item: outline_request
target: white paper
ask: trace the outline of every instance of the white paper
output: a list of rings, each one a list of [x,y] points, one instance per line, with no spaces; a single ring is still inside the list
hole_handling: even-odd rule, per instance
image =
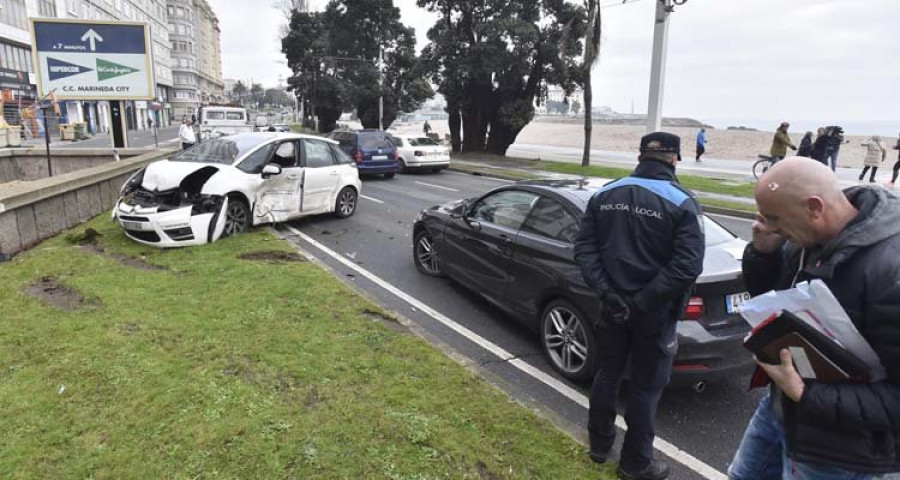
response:
[[[804,282],[789,290],[771,291],[756,297],[744,303],[741,314],[754,328],[773,315],[783,311],[788,311],[796,315],[825,335],[831,338],[858,357],[870,367],[873,381],[880,381],[886,378],[886,372],[874,350],[859,332],[830,290],[821,279],[810,282]]]

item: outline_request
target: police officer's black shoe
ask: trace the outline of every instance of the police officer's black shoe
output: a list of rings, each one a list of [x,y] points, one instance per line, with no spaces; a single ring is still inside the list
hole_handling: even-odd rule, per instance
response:
[[[610,455],[611,451],[601,452],[596,452],[592,450],[589,453],[590,459],[594,462],[598,464],[605,464],[608,459]]]
[[[647,467],[640,471],[634,472],[629,472],[625,470],[620,466],[617,471],[619,479],[628,480],[664,480],[670,475],[670,468],[666,462],[659,460],[653,460]]]

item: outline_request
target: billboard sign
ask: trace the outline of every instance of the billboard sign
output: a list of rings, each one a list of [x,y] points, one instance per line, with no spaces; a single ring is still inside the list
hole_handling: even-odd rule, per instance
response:
[[[155,97],[149,26],[144,23],[69,20],[36,18],[31,20],[33,53],[36,65],[39,95],[43,96],[54,90],[57,97],[62,100],[151,100]]]

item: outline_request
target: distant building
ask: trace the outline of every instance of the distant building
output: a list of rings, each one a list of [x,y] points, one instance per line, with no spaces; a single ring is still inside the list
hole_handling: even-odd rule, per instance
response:
[[[570,95],[566,97],[564,89],[552,85],[548,90],[546,99],[539,104],[535,103],[535,114],[540,115],[556,114],[567,115],[573,115],[572,105],[576,102],[583,103],[583,90],[577,89]],[[567,102],[567,107],[565,112],[561,113],[553,111],[547,107],[549,102],[556,102],[560,103]]]

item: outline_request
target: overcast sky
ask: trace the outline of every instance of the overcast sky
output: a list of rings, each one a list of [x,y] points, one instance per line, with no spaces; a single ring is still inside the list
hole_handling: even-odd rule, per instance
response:
[[[664,111],[665,116],[689,116],[713,123],[766,123],[787,119],[801,124],[804,120],[825,123],[878,123],[883,133],[895,133],[900,127],[900,56],[895,34],[900,13],[900,0],[688,0],[686,4],[677,8],[671,19]],[[602,5],[615,5],[603,10],[604,41],[600,62],[595,71],[594,97],[596,105],[607,105],[622,113],[630,112],[633,101],[636,113],[646,113],[653,32],[654,0],[631,0],[623,6],[619,0],[601,0]],[[223,68],[226,78],[250,79],[268,86],[276,84],[279,75],[290,75],[280,51],[279,26],[285,23],[284,16],[272,6],[276,0],[210,0],[221,21]],[[416,28],[420,49],[427,42],[426,33],[437,17],[415,6],[415,0],[395,0],[405,23]],[[323,7],[326,0],[313,0],[313,7]]]

